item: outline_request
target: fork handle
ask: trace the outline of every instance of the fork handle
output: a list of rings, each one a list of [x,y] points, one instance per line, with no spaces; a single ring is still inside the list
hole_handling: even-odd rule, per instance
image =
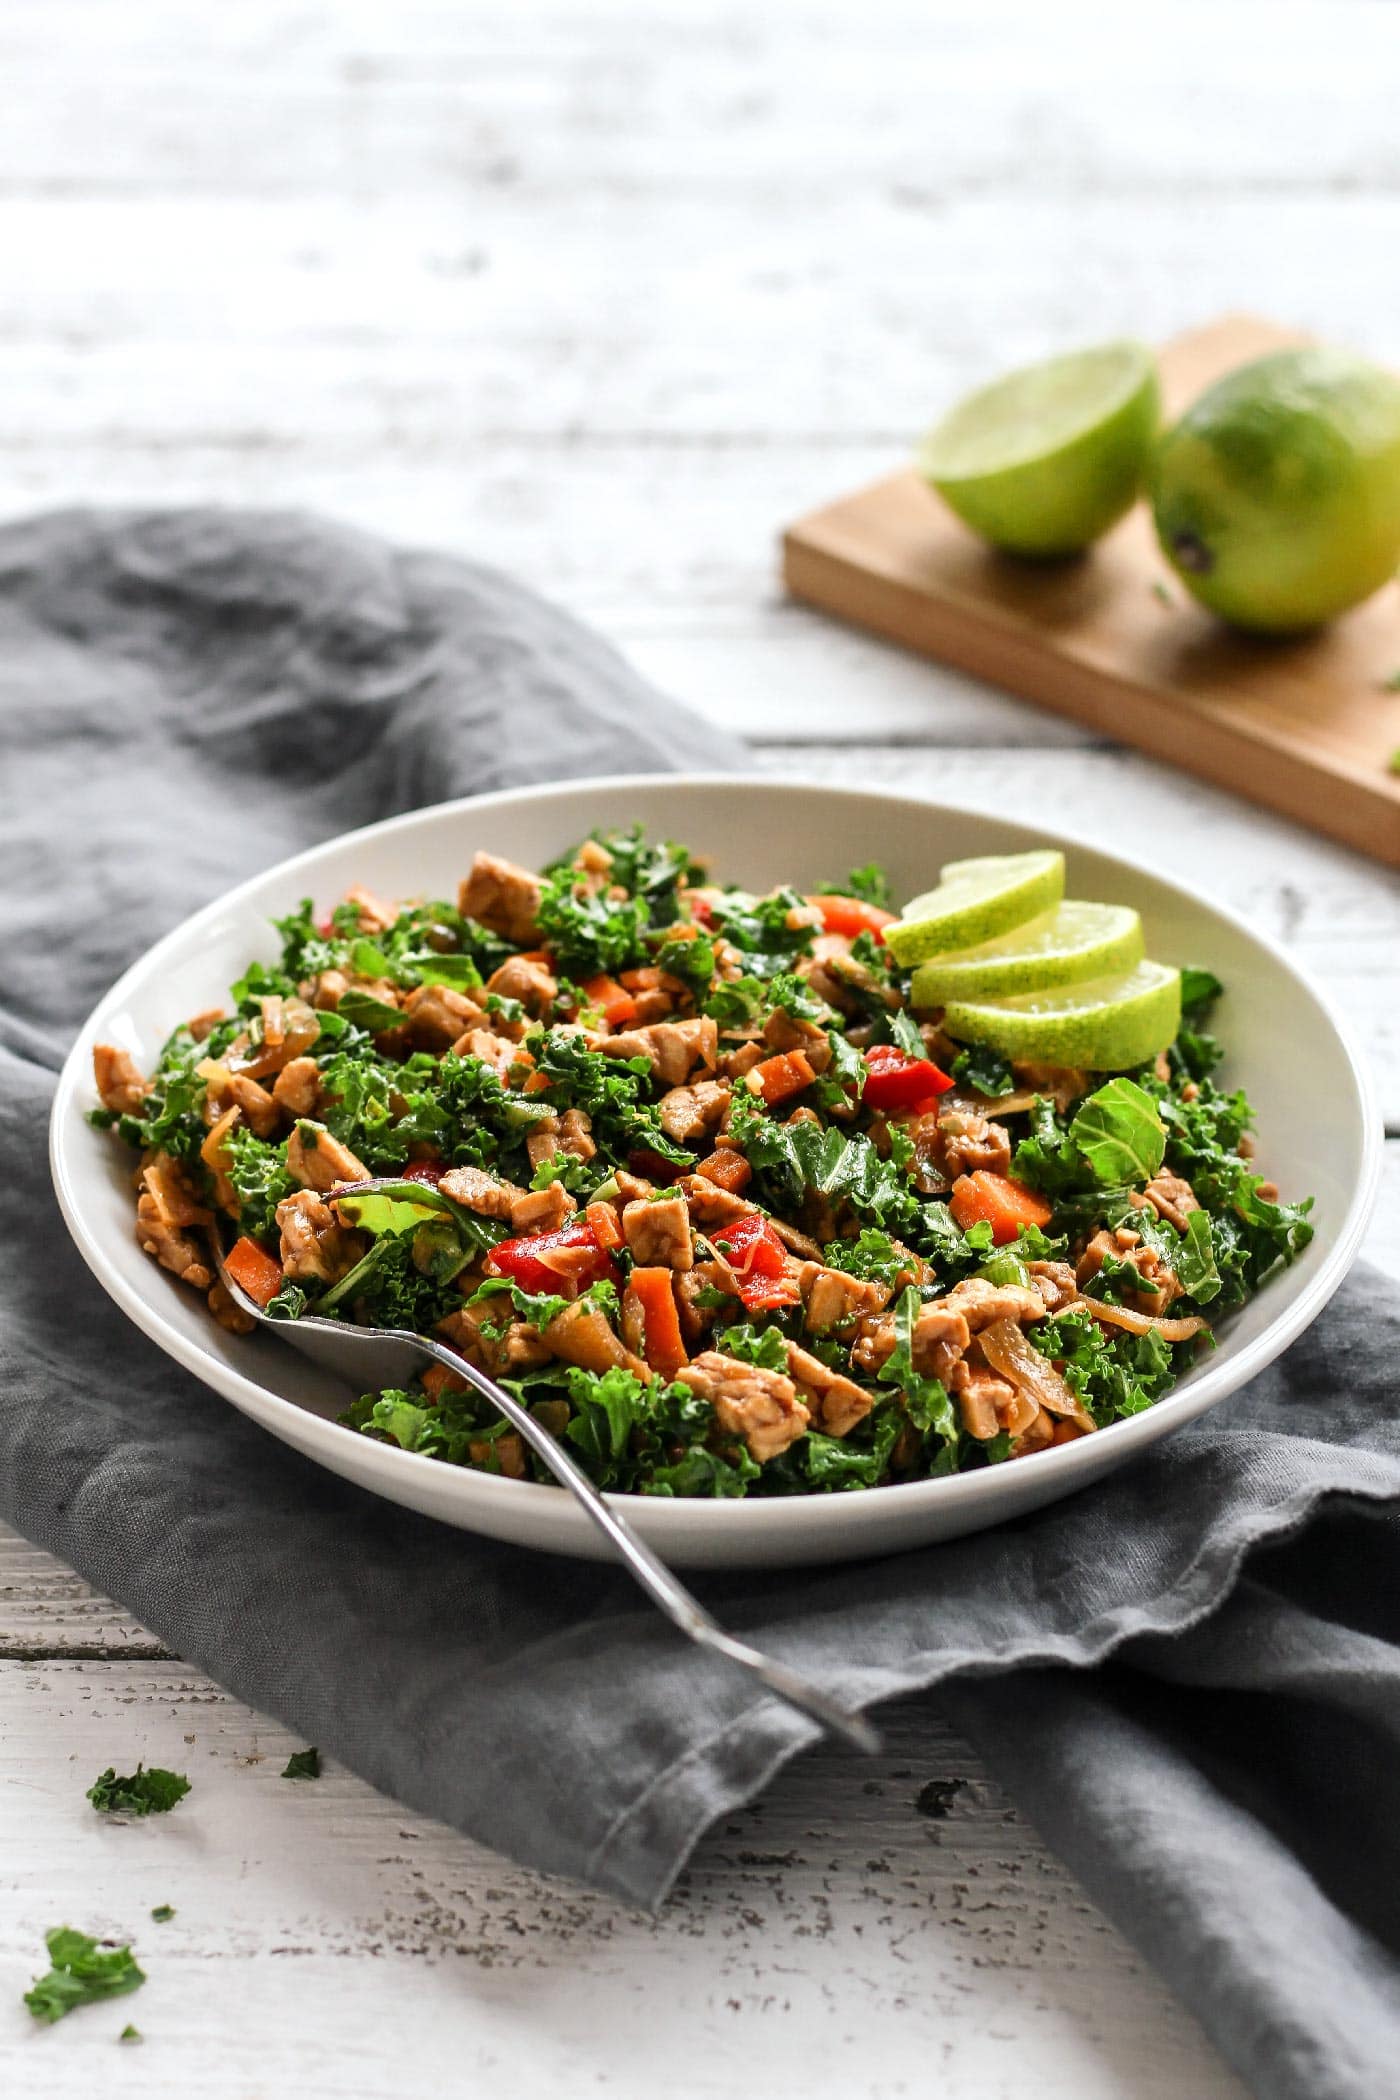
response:
[[[879,1749],[879,1734],[863,1715],[848,1711],[798,1671],[727,1633],[652,1549],[606,1499],[561,1443],[517,1400],[456,1350],[433,1337],[415,1336],[418,1346],[481,1393],[512,1425],[563,1487],[567,1488],[606,1537],[632,1576],[680,1631],[758,1678],[771,1692],[811,1718],[849,1747],[868,1753]]]

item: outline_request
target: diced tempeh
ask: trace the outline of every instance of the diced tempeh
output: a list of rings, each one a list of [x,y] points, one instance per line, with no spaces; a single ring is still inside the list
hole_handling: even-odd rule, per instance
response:
[[[538,935],[537,916],[543,892],[542,880],[526,869],[497,856],[479,851],[459,891],[458,905],[462,914],[511,941],[523,944],[534,941]]]
[[[163,1220],[155,1197],[148,1190],[138,1199],[136,1228],[138,1240],[144,1251],[170,1272],[196,1289],[207,1292],[213,1283],[212,1272],[199,1246],[186,1234]]]
[[[593,1047],[609,1056],[648,1059],[658,1080],[671,1088],[683,1084],[698,1066],[707,1074],[715,1069],[718,1046],[717,1022],[707,1017],[695,1017],[679,1022],[661,1022],[595,1040]]]
[[[577,1209],[576,1199],[565,1188],[561,1182],[555,1181],[541,1190],[522,1190],[513,1200],[509,1216],[513,1231],[523,1234],[534,1234],[558,1229]]]
[[[791,1379],[784,1374],[743,1362],[716,1351],[705,1351],[677,1373],[677,1378],[711,1403],[721,1428],[742,1440],[756,1462],[761,1464],[780,1454],[806,1432],[811,1418]]]
[[[813,1333],[824,1334],[842,1327],[861,1316],[881,1311],[891,1296],[888,1286],[831,1269],[816,1261],[807,1261],[799,1272],[799,1284],[806,1307],[807,1326]]]
[[[842,1438],[869,1413],[873,1405],[873,1396],[850,1378],[837,1372],[792,1340],[786,1343],[788,1374],[795,1383],[799,1394],[820,1429],[831,1437]]]
[[[523,955],[511,956],[496,969],[486,981],[483,994],[518,1001],[535,1018],[545,1015],[558,993],[557,980],[544,965]]]
[[[257,1081],[242,1073],[230,1073],[218,1091],[222,1099],[240,1110],[243,1119],[257,1137],[264,1140],[271,1138],[281,1126],[278,1108],[273,1096]]]
[[[118,1045],[96,1044],[93,1051],[94,1078],[98,1093],[104,1107],[114,1114],[139,1114],[149,1089],[148,1084],[129,1053]]]
[[[353,883],[347,891],[345,901],[355,907],[361,934],[371,936],[391,929],[399,916],[398,906],[383,899],[360,883]]]
[[[692,1144],[720,1126],[729,1106],[731,1095],[729,1087],[720,1081],[702,1080],[693,1086],[678,1086],[671,1089],[660,1102],[659,1113],[663,1131],[677,1143]]]
[[[464,994],[450,986],[421,985],[408,994],[403,1007],[413,1047],[432,1052],[443,1052],[449,1049],[468,1031],[484,1026],[487,1018],[483,1010]]]
[[[318,1280],[328,1284],[338,1281],[363,1256],[367,1243],[364,1236],[342,1227],[330,1206],[313,1189],[303,1189],[279,1203],[275,1213],[280,1235],[280,1258],[286,1275],[293,1280]]]
[[[1164,1169],[1146,1184],[1144,1192],[1146,1198],[1158,1215],[1180,1232],[1186,1233],[1190,1214],[1202,1208],[1188,1180]]]
[[[192,1186],[181,1164],[165,1151],[159,1151],[147,1159],[140,1177],[163,1224],[177,1228],[208,1224],[212,1214]]]
[[[278,1073],[272,1089],[272,1099],[279,1108],[293,1118],[314,1119],[320,1106],[320,1075],[318,1065],[312,1057],[303,1056],[293,1060]]]
[[[688,1270],[694,1261],[688,1206],[683,1196],[676,1195],[627,1203],[622,1214],[622,1228],[629,1251],[639,1266],[664,1266],[676,1271]]]
[[[483,1216],[506,1222],[511,1221],[512,1205],[524,1192],[513,1184],[500,1180],[478,1167],[468,1165],[454,1168],[442,1176],[439,1186],[443,1194]]]
[[[364,1181],[370,1178],[368,1171],[350,1149],[321,1124],[302,1119],[294,1128],[287,1145],[287,1167],[293,1178],[307,1188],[324,1192],[340,1184]]]

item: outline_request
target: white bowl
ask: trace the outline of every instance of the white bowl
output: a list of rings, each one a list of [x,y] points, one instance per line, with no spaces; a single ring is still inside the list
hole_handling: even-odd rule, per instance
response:
[[[884,1554],[979,1529],[1081,1489],[1233,1393],[1289,1345],[1327,1302],[1356,1254],[1374,1198],[1383,1136],[1366,1074],[1346,1028],[1285,956],[1241,921],[1186,890],[1079,841],[970,810],[891,795],[721,778],[621,778],[497,794],[435,807],[354,832],[285,862],[213,903],[162,939],[116,983],[83,1027],[59,1081],[51,1122],[51,1167],[64,1216],[83,1257],[124,1312],[173,1357],[283,1441],[365,1488],[459,1527],[566,1555],[607,1557],[593,1527],[562,1490],[450,1467],[338,1426],[347,1390],[272,1336],[232,1337],[214,1324],[202,1300],[143,1256],[134,1237],[129,1155],[83,1119],[94,1102],[90,1047],[101,1039],[124,1045],[147,1070],[169,1030],[190,1014],[219,1001],[250,956],[274,960],[279,948],[268,922],[308,894],[329,905],[356,879],[389,896],[450,895],[478,846],[539,866],[596,826],[639,822],[706,855],[718,877],[760,890],[783,880],[807,887],[875,857],[889,868],[897,897],[927,889],[941,861],[1056,844],[1068,857],[1068,893],[1130,904],[1142,912],[1151,953],[1167,962],[1207,964],[1227,985],[1217,1024],[1230,1050],[1224,1081],[1247,1086],[1257,1111],[1260,1163],[1291,1199],[1314,1192],[1316,1236],[1299,1262],[1221,1326],[1220,1346],[1154,1408],[1080,1441],[1016,1462],[955,1477],[870,1491],[778,1500],[698,1501],[616,1497],[635,1525],[671,1562],[685,1567],[812,1564]]]

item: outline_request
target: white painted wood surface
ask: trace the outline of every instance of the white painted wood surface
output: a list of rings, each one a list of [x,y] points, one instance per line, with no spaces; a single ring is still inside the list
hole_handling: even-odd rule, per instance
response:
[[[1289,944],[1362,1030],[1400,1139],[1400,885],[1355,857],[1055,721],[780,603],[772,541],[782,520],[886,468],[955,388],[1025,354],[1119,331],[1158,338],[1224,307],[1254,307],[1400,360],[1383,263],[1400,248],[1400,18],[1389,0],[1144,12],[1115,5],[822,5],[422,0],[192,10],[172,0],[17,0],[0,19],[0,517],[50,502],[212,500],[306,506],[507,565],[599,622],[659,684],[756,739],[774,771],[901,785],[1047,815],[1200,881]],[[518,1872],[331,1769],[315,1787],[280,1781],[288,1740],[163,1652],[138,1626],[32,1547],[0,1537],[0,2080],[14,2093],[367,2099],[442,2086],[523,2100],[578,2088],[625,2096],[842,2092],[872,2100],[939,2088],[951,2100],[1220,2100],[1241,2090],[1202,2036],[945,1731],[903,1708],[871,1773],[819,1754],[703,1846],[675,1904],[657,1921]],[[152,1980],[139,1995],[39,2033],[18,2006],[48,1925],[133,1933]],[[168,1821],[110,1828],[82,1799],[97,1770],[143,1757],[190,1770],[196,1790]],[[1371,1253],[1400,1275],[1400,1143],[1393,1144]],[[148,2037],[138,2050],[113,2040],[129,2015]]]

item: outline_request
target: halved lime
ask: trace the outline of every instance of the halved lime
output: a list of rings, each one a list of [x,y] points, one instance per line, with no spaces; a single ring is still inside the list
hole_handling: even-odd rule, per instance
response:
[[[894,960],[905,968],[934,955],[988,941],[1054,908],[1062,899],[1065,873],[1062,853],[1042,850],[1014,855],[981,857],[947,864],[942,869],[938,887],[906,904],[901,918],[885,928],[885,941]]]
[[[1066,899],[1057,909],[995,940],[922,963],[913,976],[911,1003],[917,1008],[933,1007],[952,999],[1010,996],[1126,972],[1142,959],[1145,949],[1139,914],[1129,907]]]
[[[1100,1071],[1126,1070],[1149,1060],[1173,1041],[1180,1026],[1181,1004],[1180,972],[1146,959],[1128,973],[1004,999],[950,1002],[945,1009],[942,1027],[956,1040],[989,1044],[1011,1058]]]
[[[917,468],[966,524],[1004,550],[1034,556],[1056,556],[1080,552],[1126,513],[1141,491],[1161,414],[1156,364],[1148,348],[1133,342],[1119,342],[1058,357],[1014,372],[963,399],[924,440],[917,453]]]

